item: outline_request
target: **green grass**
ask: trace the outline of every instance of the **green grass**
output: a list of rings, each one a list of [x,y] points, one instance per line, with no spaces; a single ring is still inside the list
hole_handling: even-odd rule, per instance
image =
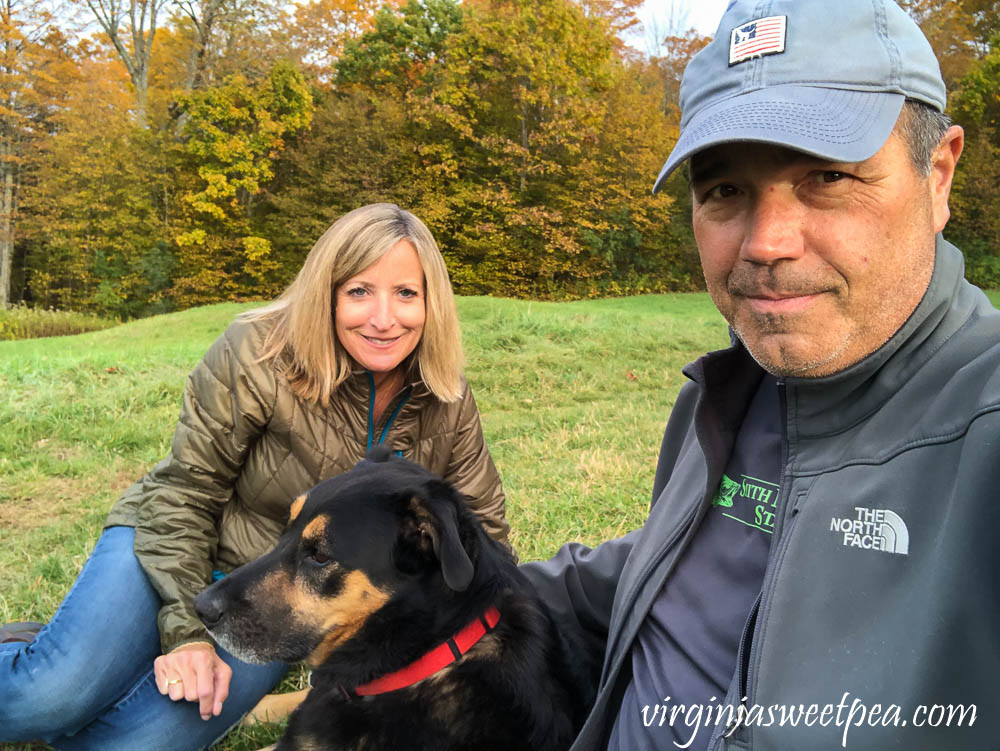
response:
[[[705,351],[727,344],[726,327],[705,294],[684,294],[564,303],[542,303],[486,298],[459,299],[468,363],[466,372],[478,400],[489,445],[504,480],[513,540],[523,561],[548,557],[565,541],[577,539],[592,545],[642,524],[646,512],[660,438],[674,398],[682,382],[681,367]],[[0,621],[49,618],[79,571],[117,495],[167,452],[186,375],[234,315],[250,306],[226,304],[146,319],[98,332],[55,339],[0,342],[0,584]],[[233,732],[217,749],[221,751],[251,751],[272,742],[281,730],[268,727]],[[0,751],[47,748],[41,745],[0,744]],[[295,672],[285,685],[291,689],[302,676]],[[993,304],[1000,306],[1000,292],[988,292]]]
[[[467,355],[467,372],[483,416],[484,431],[506,487],[512,536],[522,560],[548,557],[568,539],[595,544],[641,524],[646,512],[659,443],[674,397],[682,382],[681,367],[707,349],[726,345],[726,327],[705,294],[685,294],[564,303],[538,303],[488,298],[462,298],[458,301]],[[55,339],[0,342],[0,584],[0,621],[49,618],[73,581],[100,532],[104,516],[121,491],[167,453],[185,377],[236,313],[250,307],[228,304],[140,320],[102,331]],[[259,748],[273,741],[278,731],[236,731],[217,749],[240,751]],[[32,748],[26,745],[0,744],[0,751]]]

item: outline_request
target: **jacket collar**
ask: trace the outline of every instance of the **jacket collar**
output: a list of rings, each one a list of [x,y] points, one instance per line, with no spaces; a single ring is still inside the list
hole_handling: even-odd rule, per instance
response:
[[[358,366],[343,383],[338,386],[338,390],[355,402],[367,408],[371,389],[370,372]],[[433,394],[420,378],[419,373],[408,369],[404,391],[408,390],[410,395],[406,404],[420,408]]]
[[[784,378],[789,427],[796,432],[789,439],[816,438],[841,432],[862,421],[880,407],[905,384],[962,325],[972,313],[975,302],[964,277],[964,261],[961,252],[939,235],[936,240],[934,269],[927,290],[912,314],[887,343],[870,355],[847,369],[823,378]],[[763,373],[740,342],[733,337],[734,345],[728,349],[708,354],[683,369],[686,375],[704,386],[706,393],[729,402],[719,408],[729,424],[740,424],[748,399]]]

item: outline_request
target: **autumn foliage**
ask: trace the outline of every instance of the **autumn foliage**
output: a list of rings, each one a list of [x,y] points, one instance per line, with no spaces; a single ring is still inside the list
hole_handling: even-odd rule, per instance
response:
[[[305,0],[297,4],[236,0],[79,0],[78,11],[96,22],[87,36],[66,28],[73,14],[45,14],[35,0],[0,0],[5,53],[0,62],[6,98],[0,105],[0,288],[0,305],[10,300],[129,318],[208,302],[272,297],[291,279],[314,241],[337,215],[374,200],[398,202],[424,219],[439,240],[458,292],[552,299],[698,288],[701,277],[686,215],[690,200],[682,174],[655,197],[649,189],[678,132],[677,90],[684,64],[708,40],[692,32],[665,39],[657,55],[640,54],[621,40],[636,21],[637,0]],[[973,280],[1000,287],[1000,162],[1000,48],[997,4],[986,0],[911,0],[905,3],[943,57],[953,117],[968,129],[970,153],[958,177],[949,232],[966,250]]]

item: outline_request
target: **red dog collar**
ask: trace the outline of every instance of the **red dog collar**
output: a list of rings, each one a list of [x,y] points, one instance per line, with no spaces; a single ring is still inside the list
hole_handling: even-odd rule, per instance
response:
[[[480,616],[465,626],[454,636],[403,668],[355,688],[353,694],[360,696],[370,696],[389,692],[408,687],[432,675],[455,661],[467,652],[484,636],[495,628],[500,618],[500,614],[496,607],[491,606]]]

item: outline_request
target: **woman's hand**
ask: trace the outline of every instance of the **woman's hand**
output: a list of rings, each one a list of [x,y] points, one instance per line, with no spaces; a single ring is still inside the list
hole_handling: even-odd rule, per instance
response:
[[[216,653],[213,646],[206,642],[192,642],[178,647],[154,660],[154,673],[157,687],[161,694],[168,695],[174,701],[185,699],[192,702],[197,701],[202,719],[206,720],[221,713],[222,704],[228,696],[231,669]]]

